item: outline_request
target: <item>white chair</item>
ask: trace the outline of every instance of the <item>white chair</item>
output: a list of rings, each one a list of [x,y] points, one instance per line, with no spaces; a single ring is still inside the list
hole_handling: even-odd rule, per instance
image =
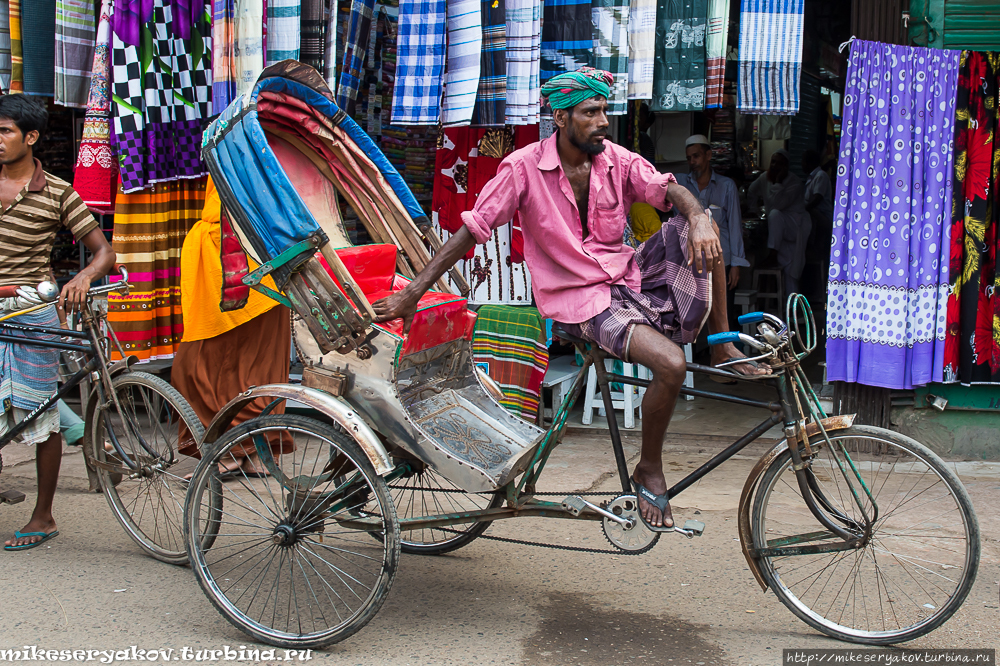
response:
[[[547,421],[551,421],[559,409],[566,395],[571,389],[574,381],[581,368],[575,364],[575,356],[564,356],[551,359],[541,386],[542,392],[551,391],[552,407],[544,407],[544,402],[540,411],[541,419],[540,424],[544,426]]]
[[[784,304],[783,279],[781,269],[756,269],[753,271],[752,288],[756,292],[756,299],[761,310],[767,310],[782,317],[782,308]],[[773,280],[773,290],[763,291],[762,283],[765,281],[761,278],[768,278]],[[764,304],[769,302],[774,301],[775,305],[773,309]]]
[[[623,385],[622,391],[611,391],[612,405],[615,410],[624,410],[624,427],[632,430],[635,426],[635,415],[637,410],[641,420],[642,416],[641,406],[646,388],[632,385]],[[593,424],[593,415],[595,408],[601,417],[606,417],[603,400],[598,387],[596,369],[592,366],[588,372],[588,378],[584,396],[584,404],[582,423],[588,425]],[[622,375],[649,380],[653,379],[651,369],[639,364],[623,363]],[[687,372],[683,385],[688,388],[694,388],[694,372]],[[684,344],[685,361],[692,362],[692,344]],[[608,372],[613,372],[613,359],[605,359],[605,366]],[[685,400],[693,400],[694,396],[686,395]]]

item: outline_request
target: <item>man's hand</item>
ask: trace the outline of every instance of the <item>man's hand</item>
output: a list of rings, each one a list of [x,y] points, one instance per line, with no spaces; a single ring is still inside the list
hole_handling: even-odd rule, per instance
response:
[[[376,315],[376,321],[382,322],[399,318],[403,318],[403,334],[408,334],[411,325],[422,294],[412,287],[412,283],[403,289],[375,302],[372,307]]]
[[[713,227],[710,217],[704,212],[692,216],[689,220],[688,245],[688,266],[694,264],[696,272],[700,274],[705,271],[711,271],[718,261],[722,261],[723,257],[721,245],[718,234]]]
[[[61,293],[58,302],[60,307],[64,308],[68,312],[82,311],[87,301],[87,293],[91,284],[91,278],[87,275],[86,271],[80,271],[70,282],[66,284]]]
[[[740,276],[740,268],[737,266],[731,266],[729,271],[727,285],[728,289],[731,290],[735,289],[738,285]]]

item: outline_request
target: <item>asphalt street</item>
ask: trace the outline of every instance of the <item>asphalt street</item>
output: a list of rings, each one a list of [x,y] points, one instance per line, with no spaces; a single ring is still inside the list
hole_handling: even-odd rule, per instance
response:
[[[667,534],[651,552],[640,556],[591,554],[515,545],[483,539],[441,558],[402,555],[398,575],[385,606],[370,624],[351,639],[310,656],[316,664],[549,664],[778,665],[784,648],[840,648],[848,646],[819,634],[793,616],[771,592],[762,592],[746,566],[737,541],[736,509],[743,481],[760,450],[751,448],[678,497],[673,504],[679,520],[696,517],[707,524],[704,536],[691,540]],[[88,494],[81,454],[69,448],[55,506],[60,535],[38,549],[16,553],[0,552],[0,650],[30,645],[52,649],[125,650],[129,649],[218,650],[251,646],[246,637],[226,621],[204,597],[190,569],[163,564],[144,556],[116,522],[102,495]],[[912,648],[1000,648],[1000,463],[964,463],[956,466],[974,501],[982,531],[983,550],[977,582],[962,609],[942,628],[907,645]],[[615,489],[613,454],[602,435],[571,434],[549,464],[542,490]],[[522,519],[494,524],[486,534],[564,545],[607,548],[600,524],[559,520]],[[7,449],[0,485],[28,493],[26,503],[0,507],[0,533],[5,539],[26,522],[34,499],[34,466],[25,451]],[[671,478],[695,467],[723,446],[717,441],[672,438],[665,459]],[[636,456],[635,443],[626,443],[629,456]]]

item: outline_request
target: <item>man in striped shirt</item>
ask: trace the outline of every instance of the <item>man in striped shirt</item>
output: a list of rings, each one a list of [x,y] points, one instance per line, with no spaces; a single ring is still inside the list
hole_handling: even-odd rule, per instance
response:
[[[93,260],[64,287],[60,295],[60,304],[70,311],[82,309],[91,283],[107,274],[115,263],[115,254],[84,203],[69,184],[43,171],[41,163],[33,157],[33,148],[46,128],[48,113],[40,103],[22,94],[0,96],[0,286],[22,285],[19,297],[0,299],[0,314],[15,312],[41,302],[33,288],[41,281],[50,279],[50,257],[56,232],[65,227],[92,252]],[[0,436],[9,431],[56,391],[58,350],[0,342]],[[22,442],[36,445],[36,464],[39,489],[35,509],[28,523],[5,543],[5,550],[23,550],[37,546],[57,534],[52,508],[62,454],[58,409],[54,406],[38,417],[19,437]],[[24,325],[59,327],[55,304],[7,321]],[[24,338],[48,339],[52,337],[23,333]]]

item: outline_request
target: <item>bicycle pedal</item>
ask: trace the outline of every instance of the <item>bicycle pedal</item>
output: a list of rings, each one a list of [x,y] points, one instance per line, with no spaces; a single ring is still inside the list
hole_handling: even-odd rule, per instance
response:
[[[567,496],[562,502],[562,507],[575,516],[579,516],[588,506],[585,500],[578,496]]]
[[[24,493],[14,490],[10,490],[6,491],[0,492],[0,503],[16,504],[24,501],[26,497]]]
[[[687,520],[684,525],[684,529],[690,532],[694,536],[700,536],[703,534],[705,527],[705,523],[695,520]]]

